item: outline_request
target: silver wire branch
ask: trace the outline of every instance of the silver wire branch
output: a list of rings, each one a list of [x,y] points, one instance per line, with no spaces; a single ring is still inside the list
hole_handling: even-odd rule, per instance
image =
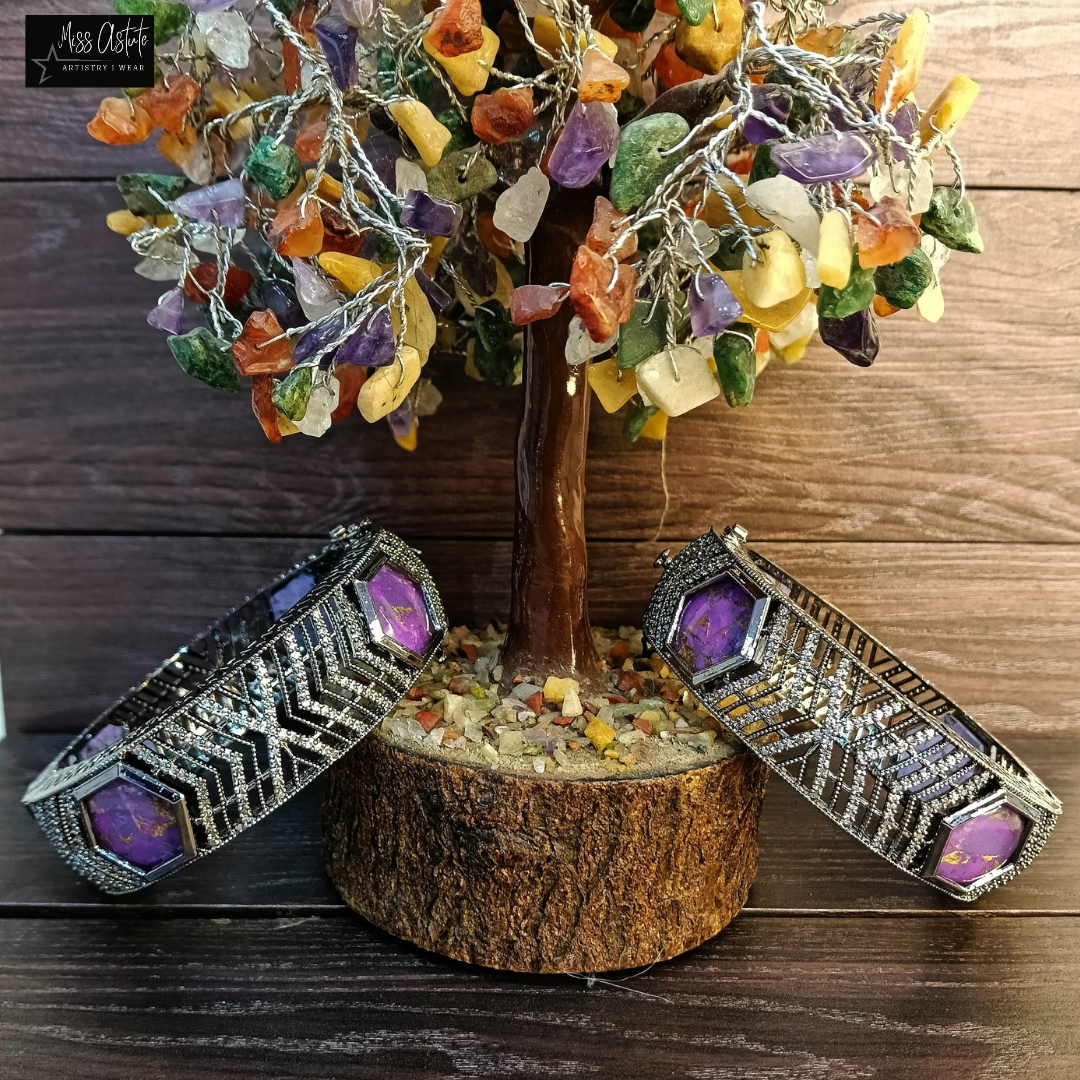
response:
[[[652,287],[651,319],[661,300],[668,301],[670,323],[674,294],[689,275],[710,265],[693,223],[711,195],[718,197],[732,222],[713,234],[741,243],[752,259],[758,255],[752,238],[769,229],[745,225],[728,188],[745,190],[745,180],[728,167],[726,159],[749,116],[770,124],[771,118],[754,108],[750,76],[754,72],[779,69],[786,77],[786,91],[807,103],[810,121],[800,138],[842,128],[859,133],[876,147],[879,160],[889,165],[898,154],[908,169],[908,192],[913,192],[917,167],[941,141],[952,158],[955,153],[942,136],[924,147],[916,135],[906,142],[898,137],[885,108],[878,112],[852,97],[841,78],[853,64],[863,67],[876,84],[883,56],[906,15],[886,12],[844,27],[850,31],[867,25],[881,28],[842,56],[828,57],[794,46],[795,31],[806,32],[799,20],[823,26],[825,4],[812,0],[770,0],[770,5],[788,17],[770,31],[764,26],[765,4],[757,1],[747,8],[739,51],[721,78],[727,95],[721,106],[694,126],[682,140],[659,153],[669,155],[690,149],[647,200],[616,227],[610,250],[617,251],[624,240],[651,223],[659,223],[664,238],[637,264],[641,283]],[[808,185],[807,196],[820,214],[838,204],[853,215],[873,216],[853,199],[854,183]],[[790,128],[775,125],[781,142],[797,138]],[[895,77],[885,93],[888,100],[895,89]],[[611,255],[613,276],[617,271],[617,260]]]

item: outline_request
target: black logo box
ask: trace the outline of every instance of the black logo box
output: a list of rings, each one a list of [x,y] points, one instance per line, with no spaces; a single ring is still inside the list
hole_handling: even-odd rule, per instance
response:
[[[26,15],[26,86],[44,88],[97,87],[101,88],[130,87],[151,87],[154,83],[154,32],[152,16]]]

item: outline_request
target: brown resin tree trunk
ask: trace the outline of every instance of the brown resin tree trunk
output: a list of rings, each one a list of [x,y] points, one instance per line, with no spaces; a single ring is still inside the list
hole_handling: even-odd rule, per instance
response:
[[[597,972],[653,963],[692,948],[721,930],[742,907],[754,877],[757,855],[757,825],[765,779],[763,765],[745,751],[713,763],[647,775],[568,780],[558,773],[540,776],[457,762],[412,744],[399,746],[380,728],[330,770],[324,805],[324,851],[327,871],[347,904],[378,927],[432,951],[490,967],[530,972]],[[573,371],[565,362],[565,343],[572,310],[568,301],[556,316],[528,327],[524,373],[524,401],[516,455],[516,504],[511,617],[502,662],[506,682],[521,673],[542,680],[549,674],[575,677],[587,689],[603,689],[587,613],[584,476],[590,393],[585,364]],[[528,251],[529,280],[537,285],[563,281],[591,220],[594,192],[563,192],[553,197]]]
[[[592,640],[586,592],[587,562],[584,518],[586,450],[590,399],[586,364],[571,370],[565,361],[565,342],[573,310],[568,300],[554,317],[531,324],[527,329],[523,378],[524,396],[515,457],[516,502],[509,629],[502,657],[505,680],[522,673],[540,678],[548,674],[574,677],[586,687],[599,686],[599,662]],[[554,194],[527,250],[527,273],[529,282],[542,285],[565,280],[578,246],[583,243],[590,223],[595,192],[563,191]]]

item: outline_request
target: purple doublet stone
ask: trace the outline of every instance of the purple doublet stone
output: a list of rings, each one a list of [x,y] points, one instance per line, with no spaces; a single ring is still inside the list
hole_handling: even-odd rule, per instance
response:
[[[413,229],[419,232],[444,237],[452,237],[456,232],[463,214],[462,207],[458,204],[432,196],[425,192],[417,190],[409,190],[404,197],[400,218],[400,223],[403,227]]]
[[[597,175],[618,147],[620,132],[617,114],[613,106],[602,102],[589,102],[572,107],[548,163],[548,176],[564,187],[577,189],[587,186]]]
[[[78,761],[86,760],[94,756],[120,741],[126,733],[124,725],[105,723],[76,751],[75,756]]]
[[[304,572],[295,576],[269,595],[269,601],[274,619],[278,620],[314,588],[315,580],[311,573]]]
[[[951,732],[965,742],[979,750],[983,753],[987,753],[989,748],[985,740],[981,737],[961,719],[951,712],[939,717],[939,722]]]
[[[874,151],[864,139],[849,132],[830,132],[795,141],[777,143],[771,147],[771,158],[781,173],[803,184],[812,184],[838,182],[854,178],[863,172],[874,159]]]
[[[698,273],[687,292],[692,334],[696,337],[709,337],[720,333],[733,323],[743,312],[740,304],[723,278],[718,274]]]
[[[238,228],[244,225],[245,196],[242,182],[238,179],[232,179],[185,193],[168,205],[178,215],[193,220],[230,228]]]
[[[183,854],[184,849],[177,810],[174,805],[125,778],[118,777],[89,795],[84,802],[97,844],[139,869],[151,870]]]
[[[695,672],[703,671],[741,654],[749,634],[757,601],[747,589],[728,573],[688,596],[680,619],[674,642],[676,651]]]
[[[401,646],[418,655],[423,653],[432,639],[434,631],[421,587],[403,572],[385,562],[368,581],[368,591],[384,634]]]
[[[1027,818],[1010,805],[1004,804],[992,810],[974,816],[952,827],[933,872],[934,876],[944,881],[963,886],[969,886],[988,873],[1006,864],[1019,847],[1027,828]]]

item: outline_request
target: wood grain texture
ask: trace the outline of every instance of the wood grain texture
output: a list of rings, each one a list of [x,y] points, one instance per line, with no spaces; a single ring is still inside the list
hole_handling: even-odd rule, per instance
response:
[[[59,1076],[200,1080],[210,1077],[308,1078],[414,1078],[611,1077],[668,1080],[673,1077],[853,1080],[870,1075],[881,1080],[983,1080],[987,1077],[1072,1080],[1080,1069],[1077,1027],[1080,921],[1056,919],[740,919],[700,949],[621,984],[591,986],[582,980],[486,973],[404,947],[355,920],[5,920],[0,923],[0,1025],[4,1074],[12,1080],[54,1080]]]
[[[559,777],[520,776],[446,761],[413,752],[375,734],[329,771],[323,808],[324,859],[327,872],[350,908],[384,931],[442,955],[495,969],[534,973],[605,972],[645,965],[682,954],[723,930],[742,908],[756,873],[759,819],[766,780],[766,767],[745,750],[721,761],[664,775],[619,779],[560,781]]]
[[[348,917],[348,911],[326,876],[321,855],[319,813],[322,783],[316,782],[258,826],[229,843],[223,850],[142,892],[128,897],[109,897],[69,872],[18,801],[27,785],[64,745],[63,736],[11,736],[0,749],[0,917],[24,913],[124,918],[174,915],[257,918],[279,915]],[[1009,739],[1010,748],[1027,762],[1067,806],[1043,854],[1014,884],[990,892],[973,905],[963,904],[899,872],[817,814],[790,787],[775,777],[767,787],[760,824],[758,873],[742,918],[811,911],[820,916],[893,912],[924,916],[979,917],[994,913],[1029,916],[1052,913],[1080,915],[1080,816],[1070,811],[1080,798],[1080,741],[1074,737],[1016,736]]]
[[[254,423],[246,397],[213,391],[182,373],[144,317],[162,287],[133,275],[131,251],[101,223],[116,197],[106,185],[0,186],[0,222],[7,241],[0,255],[0,323],[9,346],[2,357],[6,414],[0,422],[0,529],[321,535],[340,521],[368,514],[411,535],[509,537],[513,510],[512,457],[520,391],[485,387],[466,378],[451,359],[430,365],[446,397],[438,415],[424,422],[416,454],[399,451],[383,423],[370,428],[356,415],[319,441],[299,436],[272,447]],[[945,270],[949,310],[936,327],[901,314],[884,322],[882,357],[871,370],[858,370],[820,347],[799,364],[766,370],[752,406],[734,411],[719,401],[672,422],[665,461],[670,501],[663,535],[675,538],[698,534],[721,513],[760,537],[791,539],[1076,541],[1080,533],[1080,368],[1075,361],[1080,323],[1080,194],[1034,193],[1019,204],[1011,194],[985,192],[977,196],[989,250],[982,256],[957,256]],[[590,437],[586,523],[589,536],[644,540],[655,533],[664,507],[659,444],[624,444],[619,421],[597,409]]]
[[[1070,545],[811,544],[754,542],[750,542],[875,633],[980,719],[1001,732],[1080,732],[1075,666],[1080,650],[1080,548]],[[10,730],[78,730],[180,645],[314,547],[310,540],[134,537],[7,537],[0,537],[0,643]],[[424,540],[422,552],[455,622],[504,618],[509,608],[509,542]],[[591,545],[590,608],[595,626],[639,621],[658,574],[652,566],[659,544],[602,542]]]
[[[1042,112],[1044,103],[1067,100],[1080,73],[1080,25],[1073,0],[1041,0],[1020,6],[1007,0],[937,0],[931,6],[933,34],[918,98],[926,106],[953,74],[963,71],[981,84],[981,96],[955,138],[970,184],[1003,187],[1075,187],[1080,173],[1080,121],[1073,110],[1060,109],[1051,123]],[[160,168],[153,139],[132,147],[107,147],[91,139],[84,128],[106,91],[24,88],[24,15],[28,12],[76,14],[108,12],[107,0],[6,0],[0,7],[0,84],[5,94],[5,107],[0,113],[0,177],[101,177],[135,169]],[[836,18],[850,21],[889,8],[879,0],[841,0]]]
[[[267,917],[275,914],[345,916],[348,911],[324,873],[320,847],[319,806],[323,784],[316,782],[258,826],[229,843],[222,851],[131,897],[108,897],[74,875],[64,865],[18,802],[26,786],[63,746],[63,737],[34,735],[10,737],[0,748],[0,916],[26,912],[126,917],[185,914],[212,917]],[[1013,885],[992,891],[972,906],[959,902],[899,872],[808,808],[804,800],[777,778],[768,786],[761,818],[758,872],[743,917],[812,911],[825,916],[854,912],[904,912],[926,916],[950,914],[961,918],[995,913],[1031,916],[1067,912],[1080,916],[1080,817],[1067,811],[1080,800],[1080,741],[1074,737],[1010,736],[1009,747],[1026,761],[1062,800],[1067,809],[1042,855]]]

